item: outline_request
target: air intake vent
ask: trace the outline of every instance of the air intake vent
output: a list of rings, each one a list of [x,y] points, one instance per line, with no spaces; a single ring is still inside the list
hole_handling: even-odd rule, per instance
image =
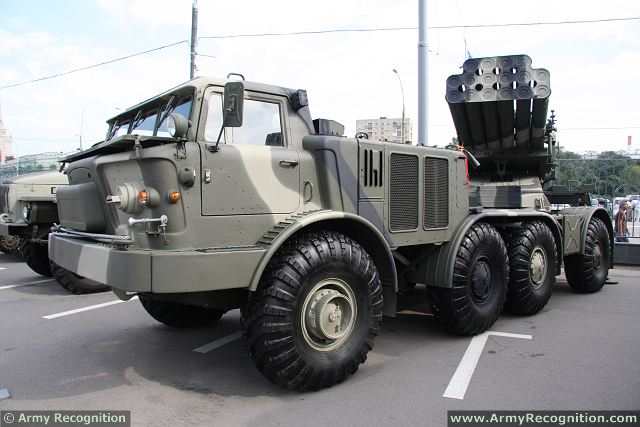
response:
[[[382,151],[366,149],[364,151],[364,187],[382,187],[383,183],[383,155]]]
[[[411,155],[392,153],[390,156],[390,186],[389,190],[390,204],[390,227],[391,231],[412,230],[418,228],[418,157]]]
[[[423,220],[425,229],[444,228],[448,226],[449,210],[449,193],[448,162],[446,159],[426,157],[424,171],[424,216]]]

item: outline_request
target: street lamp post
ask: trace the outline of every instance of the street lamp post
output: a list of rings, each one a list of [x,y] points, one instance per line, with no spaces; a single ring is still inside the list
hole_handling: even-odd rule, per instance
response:
[[[402,109],[401,130],[401,143],[404,144],[406,143],[405,136],[405,100],[402,80],[398,71],[394,68],[392,71],[395,73],[398,79],[400,86],[402,98]]]
[[[190,79],[193,79],[195,77],[197,69],[196,65],[197,47],[197,37],[198,11],[197,0],[192,0],[192,16],[191,27],[190,50]]]

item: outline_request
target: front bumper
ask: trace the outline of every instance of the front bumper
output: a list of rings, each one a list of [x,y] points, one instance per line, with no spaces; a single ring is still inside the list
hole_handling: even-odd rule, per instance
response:
[[[54,232],[49,234],[49,259],[64,268],[82,276],[125,292],[145,292],[162,293],[197,292],[249,287],[254,271],[266,250],[260,247],[199,250],[161,250],[117,249],[105,244],[64,236]]]
[[[20,236],[26,233],[28,229],[29,225],[25,223],[11,223],[0,221],[0,235],[5,236]]]

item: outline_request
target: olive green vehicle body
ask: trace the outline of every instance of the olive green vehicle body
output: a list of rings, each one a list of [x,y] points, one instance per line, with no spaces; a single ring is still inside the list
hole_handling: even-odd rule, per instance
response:
[[[57,188],[68,183],[67,176],[57,171],[49,171],[45,172],[37,172],[19,176],[5,180],[0,186],[0,207],[2,215],[0,217],[0,236],[7,238],[11,237],[28,238],[47,232],[49,227],[58,220],[56,201]],[[26,209],[27,218],[24,214]]]
[[[136,106],[109,121],[111,126],[142,108],[163,105],[173,95],[194,97],[188,118],[191,124],[184,140],[155,136],[122,135],[63,159],[70,185],[58,191],[60,228],[49,236],[49,256],[55,263],[75,273],[112,287],[122,300],[138,293],[150,293],[194,304],[231,308],[240,306],[248,292],[256,290],[263,272],[278,249],[293,237],[309,230],[338,230],[360,243],[372,255],[382,279],[385,315],[394,315],[398,307],[397,295],[407,281],[442,287],[451,286],[455,254],[466,231],[478,220],[505,225],[537,217],[549,225],[561,250],[556,274],[560,274],[561,257],[582,251],[588,222],[592,215],[604,216],[611,225],[607,212],[600,208],[575,208],[567,214],[554,214],[533,202],[517,210],[469,206],[471,187],[467,175],[466,157],[460,151],[377,142],[316,133],[308,107],[296,101],[299,91],[245,81],[245,98],[279,105],[282,146],[220,144],[218,151],[205,133],[210,102],[217,102],[224,89],[224,81],[199,77]],[[127,213],[113,203],[107,203],[125,183],[138,190],[157,190],[156,205]],[[159,220],[165,214],[167,220],[163,228],[156,222],[129,225],[130,218]],[[169,192],[180,192],[178,203],[168,202]]]

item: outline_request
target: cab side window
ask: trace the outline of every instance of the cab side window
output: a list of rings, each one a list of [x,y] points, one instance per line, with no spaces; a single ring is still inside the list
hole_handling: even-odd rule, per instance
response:
[[[243,126],[236,128],[227,128],[221,138],[221,143],[229,143],[239,145],[284,146],[282,134],[280,104],[276,102],[272,102],[250,99],[244,99]],[[208,111],[205,129],[205,140],[212,142],[216,142],[222,121],[222,95],[212,92],[208,102]]]
[[[237,145],[246,144],[256,145],[279,146],[283,146],[281,125],[280,106],[278,103],[274,103],[249,99],[245,99],[244,106],[244,111],[243,126],[238,128],[231,128],[232,143]]]
[[[208,107],[205,131],[205,140],[211,142],[216,142],[222,125],[222,95],[218,93],[211,93],[208,100]],[[220,140],[221,144],[226,142],[225,136],[224,132],[221,136]]]

